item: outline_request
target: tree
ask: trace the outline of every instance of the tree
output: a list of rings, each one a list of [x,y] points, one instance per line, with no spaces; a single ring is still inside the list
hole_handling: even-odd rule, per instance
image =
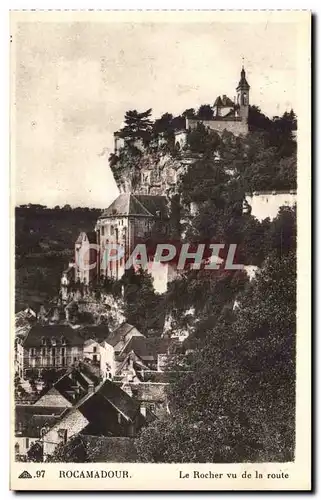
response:
[[[187,143],[190,151],[194,153],[201,153],[207,156],[212,156],[217,150],[220,143],[220,139],[218,134],[214,131],[206,129],[202,123],[198,123],[196,127],[188,132],[187,139]]]
[[[165,133],[169,134],[173,132],[173,125],[172,127],[173,115],[170,113],[166,113],[162,115],[160,119],[155,120],[153,127],[153,132],[157,135],[161,133]]]
[[[149,138],[151,133],[152,121],[149,119],[151,115],[152,108],[140,113],[136,110],[130,110],[125,113],[125,125],[121,131],[124,136],[134,139],[141,138],[146,141]]]
[[[271,121],[267,116],[262,113],[260,108],[259,107],[254,105],[250,105],[249,108],[248,124],[250,132],[261,131],[269,131],[271,128]]]
[[[133,325],[146,336],[160,336],[163,330],[164,318],[164,310],[161,306],[162,297],[154,291],[152,276],[143,270],[136,271],[131,267],[122,278],[121,283],[124,287],[124,296],[125,306],[124,313],[128,322]],[[159,311],[156,314],[155,310]]]
[[[213,118],[213,111],[212,107],[208,104],[206,104],[200,106],[197,113],[197,117],[203,120],[212,120]]]
[[[295,416],[295,340],[296,318],[296,266],[294,253],[281,259],[270,256],[256,280],[249,285],[240,299],[240,308],[232,314],[224,312],[214,327],[208,331],[202,347],[194,350],[189,372],[183,375],[178,382],[169,389],[169,416],[156,421],[141,431],[137,444],[140,460],[151,462],[197,462],[220,463],[281,461],[289,461],[294,459]]]
[[[87,450],[81,436],[77,435],[69,440],[66,444],[62,443],[58,445],[55,449],[54,453],[46,460],[49,462],[58,462],[71,463],[69,462],[78,463],[84,463],[89,462]]]
[[[196,117],[195,110],[194,108],[189,108],[185,110],[182,114],[183,117],[188,118],[194,118]]]

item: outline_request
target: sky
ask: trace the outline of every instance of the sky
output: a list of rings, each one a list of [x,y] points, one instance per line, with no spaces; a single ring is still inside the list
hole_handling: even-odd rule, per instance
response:
[[[251,86],[249,103],[257,105],[270,117],[292,109],[296,110],[297,101],[296,24],[271,22],[250,24],[213,22],[204,23],[165,23],[19,22],[15,34],[15,63],[13,69],[15,80],[13,110],[15,127],[13,137],[16,204],[39,203],[49,206],[64,205],[106,208],[119,193],[108,164],[108,157],[113,148],[113,132],[121,128],[125,112],[130,109],[142,111],[152,107],[154,119],[166,112],[178,114],[191,107],[197,108],[201,104],[212,104],[218,95],[226,94],[233,99],[240,74],[243,57],[248,82]]]

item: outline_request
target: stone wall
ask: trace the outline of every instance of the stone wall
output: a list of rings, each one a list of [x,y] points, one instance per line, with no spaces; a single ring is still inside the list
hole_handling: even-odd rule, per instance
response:
[[[47,456],[53,454],[55,449],[59,444],[63,442],[63,438],[59,434],[60,430],[67,430],[67,441],[69,441],[71,437],[79,433],[83,429],[84,429],[89,422],[82,414],[78,409],[74,409],[59,422],[47,432],[43,438],[43,448],[44,462]]]
[[[198,123],[202,123],[206,127],[219,133],[220,134],[225,130],[231,132],[237,136],[242,134],[245,135],[248,133],[248,125],[246,122],[239,119],[231,120],[205,120],[191,119],[187,119],[187,127],[191,129],[196,128]]]

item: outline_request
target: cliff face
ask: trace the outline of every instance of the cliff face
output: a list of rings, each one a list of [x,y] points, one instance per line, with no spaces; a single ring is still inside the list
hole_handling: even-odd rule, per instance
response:
[[[116,329],[121,323],[125,321],[124,310],[124,304],[122,298],[116,298],[110,293],[101,293],[98,299],[94,292],[88,292],[82,296],[80,293],[74,295],[66,307],[65,312],[67,321],[71,321],[76,324],[82,324],[88,322],[97,325],[103,323],[108,324],[110,330]]]
[[[188,165],[196,159],[192,155],[187,153],[177,153],[161,149],[153,150],[147,148],[144,150],[126,146],[118,151],[118,154],[113,156],[110,165],[119,189],[121,193],[131,192],[137,194],[164,195],[169,196],[176,192],[176,186],[180,176],[186,171]]]

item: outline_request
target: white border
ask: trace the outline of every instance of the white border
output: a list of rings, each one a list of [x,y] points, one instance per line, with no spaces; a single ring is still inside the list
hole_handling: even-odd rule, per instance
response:
[[[6,319],[3,323],[3,337],[4,335],[2,362],[0,363],[2,388],[8,387],[9,359],[8,353],[9,345],[9,323],[8,319],[9,303],[8,285],[9,279],[9,253],[8,249],[9,223],[8,190],[9,182],[8,167],[9,163],[8,144],[8,133],[9,111],[8,100],[9,92],[8,83],[9,79],[8,68],[8,10],[31,9],[44,9],[49,8],[58,9],[75,8],[75,2],[57,0],[53,2],[35,0],[31,3],[26,1],[2,2],[0,9],[1,16],[0,33],[1,39],[0,52],[3,64],[1,84],[3,104],[0,109],[2,110],[1,118],[2,132],[1,136],[2,146],[0,150],[3,156],[0,174],[1,201],[2,233],[7,236],[2,238],[1,253],[2,271],[1,276],[2,291],[1,295],[2,317]],[[143,9],[182,9],[182,5],[188,9],[201,9],[222,8],[239,10],[240,2],[227,0],[223,2],[212,2],[199,0],[198,2],[178,2],[165,0],[161,2],[141,1],[132,2],[122,0],[105,2],[92,0],[91,2],[77,1],[77,9],[103,9],[107,7],[114,10],[125,9],[133,10],[134,8]],[[9,412],[7,407],[6,411],[1,411],[2,435],[1,457],[2,473],[0,477],[1,494],[10,494],[8,490],[8,443],[8,434],[5,430],[9,428],[7,419]],[[259,4],[260,9],[310,9],[316,12],[320,11],[319,2],[301,2],[295,1],[289,2],[280,0],[276,1],[272,0]],[[257,2],[245,0],[242,4],[243,9],[254,9],[258,7]],[[317,67],[320,67],[320,43],[318,39],[315,48],[317,52]],[[3,390],[2,399],[8,403],[10,394]],[[319,197],[316,195],[317,215],[321,214]],[[320,112],[320,102],[315,113],[317,118]],[[316,144],[319,144],[319,132],[317,128]],[[320,175],[317,175],[317,187],[319,187]],[[318,278],[320,278],[320,272],[318,268]],[[315,160],[317,171],[317,156]],[[60,493],[60,498],[65,495]],[[319,237],[316,243],[319,244]]]

